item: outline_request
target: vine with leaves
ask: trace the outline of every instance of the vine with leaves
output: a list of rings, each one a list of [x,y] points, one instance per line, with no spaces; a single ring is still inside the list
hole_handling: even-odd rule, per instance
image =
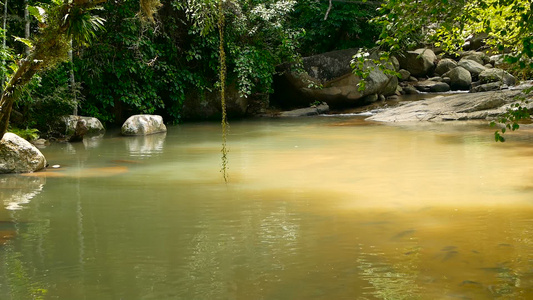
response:
[[[218,21],[219,37],[220,41],[219,46],[220,72],[219,74],[220,80],[220,90],[221,102],[222,118],[221,122],[222,128],[222,147],[221,151],[222,155],[222,160],[221,171],[223,174],[224,181],[227,183],[228,179],[227,174],[227,166],[228,162],[227,155],[228,150],[226,145],[227,139],[228,124],[227,120],[226,107],[225,95],[226,69],[226,58],[224,46],[224,34],[225,20],[223,8],[223,0],[218,0],[218,12],[219,16]]]

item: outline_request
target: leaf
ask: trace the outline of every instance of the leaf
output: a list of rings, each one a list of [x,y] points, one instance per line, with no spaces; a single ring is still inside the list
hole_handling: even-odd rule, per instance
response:
[[[36,18],[40,23],[44,23],[46,18],[46,12],[43,8],[38,6],[34,6],[28,5],[28,10],[29,14]]]
[[[19,37],[13,36],[14,40],[20,42],[24,43],[27,47],[32,48],[33,46],[33,42],[32,44],[31,40]]]

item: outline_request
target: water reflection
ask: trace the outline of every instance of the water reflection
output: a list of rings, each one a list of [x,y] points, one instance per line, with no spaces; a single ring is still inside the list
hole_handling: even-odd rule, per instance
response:
[[[131,156],[145,156],[147,157],[156,155],[162,153],[166,137],[166,133],[159,133],[155,134],[141,136],[134,136],[128,137],[123,139],[126,145],[126,148]]]
[[[83,140],[83,145],[84,145],[86,149],[91,149],[98,148],[101,144],[103,141],[104,133],[100,133],[102,134],[87,136],[85,136]]]
[[[0,199],[2,199],[4,206],[7,210],[18,210],[22,209],[24,205],[29,203],[35,196],[41,192],[46,182],[46,178],[32,177],[27,177],[16,175],[6,175],[4,176],[0,176]]]

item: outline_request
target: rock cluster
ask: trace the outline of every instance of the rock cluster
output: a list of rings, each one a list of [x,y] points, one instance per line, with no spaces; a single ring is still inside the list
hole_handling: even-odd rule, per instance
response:
[[[517,83],[516,79],[505,70],[495,67],[502,63],[499,56],[489,57],[481,52],[469,51],[463,52],[456,59],[448,58],[438,58],[431,49],[418,49],[414,51],[408,51],[406,55],[398,58],[400,63],[400,83],[405,93],[430,92],[444,92],[452,90],[467,90],[471,92],[478,92],[505,89]],[[415,89],[410,88],[411,85]]]

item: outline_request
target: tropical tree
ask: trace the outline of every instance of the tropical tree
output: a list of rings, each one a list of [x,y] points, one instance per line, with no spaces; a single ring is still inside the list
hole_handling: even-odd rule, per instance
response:
[[[41,22],[39,35],[32,39],[30,52],[25,58],[21,59],[18,67],[5,86],[0,99],[0,140],[8,129],[9,121],[14,102],[24,86],[28,83],[39,70],[50,68],[58,63],[66,60],[71,38],[84,44],[95,36],[95,32],[103,26],[103,19],[92,14],[98,6],[107,0],[53,0],[47,7],[38,9],[34,15]],[[146,18],[151,19],[159,4],[159,0],[141,0],[141,6]]]

